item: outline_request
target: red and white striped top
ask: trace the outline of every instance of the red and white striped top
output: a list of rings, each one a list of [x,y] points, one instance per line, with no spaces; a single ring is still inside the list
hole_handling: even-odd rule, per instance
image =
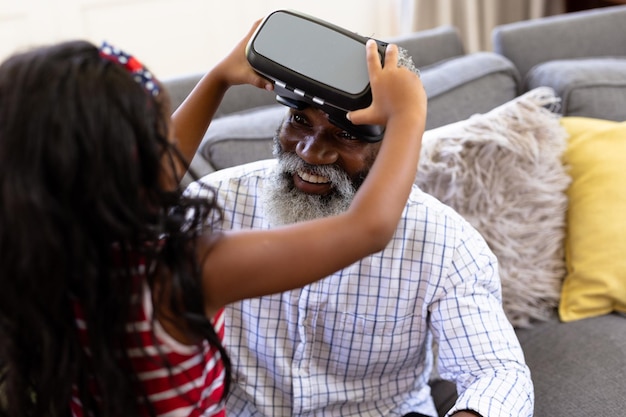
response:
[[[219,351],[206,341],[199,345],[185,345],[173,339],[156,320],[152,320],[152,305],[150,291],[147,285],[144,281],[142,293],[134,302],[141,300],[142,306],[138,320],[127,324],[126,350],[134,368],[138,373],[138,377],[157,415],[161,417],[180,417],[184,416],[225,417],[224,405],[221,400],[224,389],[225,370]],[[81,307],[76,301],[74,310],[80,339],[88,357],[90,357],[89,344],[84,317]],[[70,406],[73,417],[90,417],[84,413],[75,385]],[[222,340],[224,332],[224,313],[221,309],[213,319],[213,324],[218,335]],[[97,388],[94,383],[89,389],[97,403],[99,399]],[[163,363],[161,355],[165,356],[171,368],[167,368]],[[144,414],[148,415],[147,408]]]

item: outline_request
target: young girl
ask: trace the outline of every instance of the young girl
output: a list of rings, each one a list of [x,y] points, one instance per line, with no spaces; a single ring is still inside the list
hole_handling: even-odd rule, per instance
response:
[[[246,83],[271,90],[271,84],[250,69],[243,52],[254,27],[232,52],[205,76],[170,120],[167,94],[157,80],[133,58],[106,44],[101,49],[82,41],[69,42],[17,54],[0,65],[0,370],[0,409],[9,416],[160,416],[223,416],[222,400],[228,391],[229,360],[220,340],[223,328],[222,307],[232,301],[295,288],[321,278],[383,248],[393,234],[415,176],[426,113],[426,97],[417,75],[397,65],[397,47],[389,47],[383,69],[373,42],[367,45],[367,59],[374,100],[370,107],[348,114],[352,122],[387,125],[378,158],[347,212],[337,216],[264,231],[211,233],[211,220],[220,214],[209,189],[203,199],[186,195],[178,184],[226,90],[232,85]]]

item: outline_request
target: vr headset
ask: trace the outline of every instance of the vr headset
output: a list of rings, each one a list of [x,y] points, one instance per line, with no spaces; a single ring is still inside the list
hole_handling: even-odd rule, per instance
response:
[[[332,123],[356,137],[367,142],[376,142],[382,139],[385,126],[373,125],[354,125],[346,117],[346,112],[370,106],[372,99],[366,60],[365,45],[369,38],[359,35],[327,22],[298,12],[287,10],[279,10],[269,14],[260,24],[247,45],[246,54],[248,61],[256,71],[273,82],[278,102],[292,108],[301,109],[311,106],[321,109],[329,115],[329,119]],[[386,43],[377,41],[380,58],[383,63]]]

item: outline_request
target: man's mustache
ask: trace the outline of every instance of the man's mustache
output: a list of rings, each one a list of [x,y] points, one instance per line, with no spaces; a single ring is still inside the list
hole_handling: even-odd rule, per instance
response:
[[[351,182],[349,177],[345,171],[336,165],[313,165],[303,161],[300,157],[293,153],[287,153],[283,152],[278,155],[281,168],[284,173],[293,174],[300,171],[304,171],[317,176],[328,178],[333,185],[339,184],[345,181]]]
[[[301,170],[305,171],[311,174],[328,178],[334,189],[342,195],[353,195],[363,182],[367,174],[366,171],[361,172],[353,179],[344,169],[339,166],[334,164],[318,165],[309,164],[298,156],[295,152],[287,152],[283,150],[278,137],[280,133],[280,127],[274,138],[273,154],[279,161],[279,166],[283,174],[289,177]]]

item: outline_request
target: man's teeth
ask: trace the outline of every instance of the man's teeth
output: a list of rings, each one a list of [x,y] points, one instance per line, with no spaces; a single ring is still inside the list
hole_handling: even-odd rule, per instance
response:
[[[327,178],[322,176],[315,175],[301,170],[298,170],[297,175],[305,181],[311,183],[317,183],[319,184],[328,183],[331,181]]]

